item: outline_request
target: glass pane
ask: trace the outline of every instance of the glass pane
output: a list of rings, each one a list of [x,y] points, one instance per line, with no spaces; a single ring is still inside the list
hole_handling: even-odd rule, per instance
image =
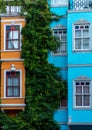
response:
[[[75,30],[75,37],[81,37],[81,30]]]
[[[10,39],[12,39],[12,31],[8,31],[10,32],[7,32],[7,37],[8,41]]]
[[[83,89],[83,93],[89,93],[89,86],[84,86]]]
[[[13,49],[14,48],[13,41],[8,41],[8,49]]]
[[[83,30],[83,37],[88,37],[89,35],[89,30]]]
[[[56,53],[60,53],[60,47],[54,52]]]
[[[89,106],[90,102],[89,104],[90,100],[90,96],[89,95],[87,96],[82,97],[84,98],[84,106]]]
[[[76,93],[82,93],[82,86],[76,86]]]
[[[18,31],[13,31],[13,39],[18,39]]]
[[[19,96],[19,91],[18,87],[14,87],[14,96]]]
[[[76,98],[76,106],[82,106],[82,96],[81,95],[77,95]]]
[[[56,34],[54,35],[59,41],[60,39],[60,34]]]
[[[18,43],[19,41],[18,40],[14,40],[13,43],[13,47],[16,49],[18,49]]]
[[[12,89],[13,88],[8,86],[7,91],[7,96],[12,96],[13,95],[12,91],[13,93]]]
[[[66,48],[65,43],[62,43],[60,46],[60,50],[62,51],[66,51]]]
[[[85,38],[87,39],[83,39],[83,49],[89,49],[89,38]]]
[[[75,29],[79,29],[79,26],[75,26]]]
[[[76,85],[79,85],[81,83],[77,82],[76,81]]]
[[[7,86],[12,86],[12,78],[8,77],[7,80]]]
[[[81,49],[81,39],[75,39],[75,49]]]
[[[61,36],[61,42],[66,42],[67,40],[66,36]]]
[[[13,86],[19,86],[18,79],[16,76],[14,79],[13,77]]]

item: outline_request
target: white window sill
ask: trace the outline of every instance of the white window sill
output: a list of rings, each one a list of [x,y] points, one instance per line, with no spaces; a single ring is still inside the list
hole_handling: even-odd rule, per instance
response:
[[[92,107],[90,106],[76,106],[72,109],[79,110],[88,110],[92,109]]]
[[[25,97],[2,97],[1,99],[0,97],[1,101],[3,99],[7,99],[5,100],[10,99],[25,99]]]
[[[22,50],[20,49],[18,50],[1,50],[0,52],[17,52]]]
[[[92,52],[92,50],[73,50],[73,52]]]
[[[67,7],[69,5],[67,4],[63,5],[51,5],[51,7]]]

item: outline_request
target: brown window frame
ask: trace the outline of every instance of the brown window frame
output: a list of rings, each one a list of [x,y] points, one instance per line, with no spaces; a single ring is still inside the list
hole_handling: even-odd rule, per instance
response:
[[[7,25],[6,28],[6,50],[19,50],[20,48],[20,25]],[[18,31],[18,38],[16,39],[14,39],[14,31]],[[14,41],[17,41],[18,43],[17,47],[18,45],[17,49],[16,47],[14,47]],[[9,33],[12,33],[12,38],[10,40],[9,37]],[[9,42],[11,42],[12,46],[13,47],[9,47]]]
[[[14,71],[14,72],[13,71],[8,71],[6,72],[6,97],[20,97],[20,71]],[[18,81],[18,85],[16,86],[16,85],[14,85],[14,82],[16,82],[14,81],[14,78],[17,78]],[[8,79],[10,78],[12,82],[12,85],[9,86],[8,84]],[[17,87],[17,91],[18,91],[17,95],[15,94],[14,89]],[[8,89],[10,88],[10,91],[12,91],[10,92],[11,94],[9,95]],[[9,84],[11,84],[10,82]],[[12,92],[12,93],[11,92]]]

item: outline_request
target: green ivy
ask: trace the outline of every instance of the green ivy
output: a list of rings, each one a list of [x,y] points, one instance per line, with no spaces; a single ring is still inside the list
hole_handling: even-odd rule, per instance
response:
[[[52,20],[52,15],[49,8],[48,9],[48,4],[46,0],[28,0],[27,3],[23,0],[22,0],[22,4],[20,0],[16,0],[11,4],[16,4],[18,1],[23,8],[24,6],[24,10],[28,13],[25,17],[26,21],[26,24],[21,33],[22,33],[23,40],[21,58],[25,59],[24,60],[24,64],[26,72],[26,82],[25,86],[26,90],[26,104],[25,111],[20,113],[17,117],[13,118],[9,117],[5,114],[1,114],[2,119],[1,123],[3,127],[3,130],[54,130],[60,130],[60,128],[58,124],[54,121],[53,116],[53,115],[55,111],[59,106],[61,96],[60,92],[62,92],[62,95],[67,93],[66,92],[66,85],[65,87],[64,82],[59,75],[58,76],[59,68],[57,68],[53,65],[49,63],[48,62],[48,55],[50,51],[54,51],[58,46],[60,44],[54,36],[53,38],[52,31],[50,28],[50,24]],[[4,122],[2,121],[5,120]]]

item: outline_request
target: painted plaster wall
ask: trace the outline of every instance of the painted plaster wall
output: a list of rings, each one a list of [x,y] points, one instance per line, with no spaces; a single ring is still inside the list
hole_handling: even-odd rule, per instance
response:
[[[75,12],[73,11],[72,11],[68,13],[68,18],[67,22],[68,26],[68,65],[75,64],[92,64],[92,59],[91,61],[92,53],[92,46],[91,44],[90,51],[84,51],[80,52],[76,51],[76,53],[73,49],[73,42],[74,44],[73,35],[73,24],[80,20],[84,20],[89,22],[91,27],[92,27],[92,11],[82,11],[84,12],[80,11],[81,12],[77,11]],[[90,31],[90,37],[91,39],[90,39],[92,43],[92,36],[91,37],[92,33],[92,28]]]
[[[82,123],[86,122],[84,123],[92,122],[92,106],[90,108],[84,107],[86,108],[76,108],[74,105],[74,101],[75,103],[74,98],[74,87],[73,82],[77,77],[81,76],[85,76],[92,80],[92,67],[85,67],[81,66],[83,67],[79,67],[75,66],[77,67],[72,67],[68,68],[68,116],[72,117],[71,118],[71,122],[73,123],[77,123],[75,122],[79,123],[84,122]],[[92,101],[91,104],[92,105]]]
[[[63,55],[52,55],[52,52],[51,52],[48,57],[48,61],[53,64],[57,67],[58,67],[62,70],[59,72],[59,74],[63,79],[67,80],[67,54]],[[54,114],[54,119],[59,123],[61,128],[60,130],[68,130],[67,121],[68,113],[67,109],[58,109]],[[50,10],[51,8],[51,12],[53,12],[57,14],[58,15],[62,15],[60,16],[65,15],[66,15],[67,11],[67,8],[69,7],[51,7]],[[67,29],[67,18],[65,17],[61,18],[63,19],[59,19],[59,21],[55,22],[57,21],[53,21],[50,26],[52,29],[56,26],[62,24],[60,25],[66,26]]]

